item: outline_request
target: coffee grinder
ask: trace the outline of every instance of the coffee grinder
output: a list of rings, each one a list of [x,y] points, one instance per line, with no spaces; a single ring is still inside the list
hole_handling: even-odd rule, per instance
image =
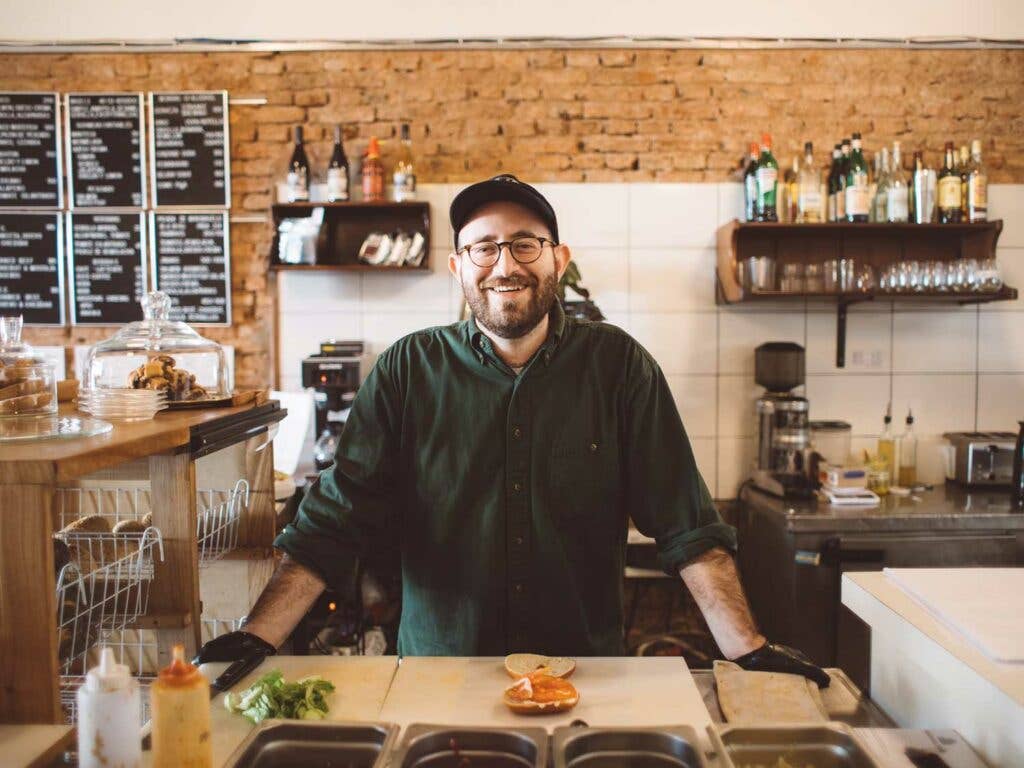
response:
[[[302,361],[302,386],[314,389],[316,443],[314,445],[314,460],[318,472],[333,463],[338,440],[343,429],[360,383],[360,365],[365,345],[360,341],[340,341],[330,340],[320,344],[320,352]]]
[[[789,342],[768,342],[755,349],[755,381],[767,390],[756,402],[757,426],[757,461],[752,481],[756,487],[781,498],[809,498],[813,493],[813,486],[809,478],[807,465],[810,445],[809,404],[806,398],[790,393],[805,382],[805,352],[802,346]]]

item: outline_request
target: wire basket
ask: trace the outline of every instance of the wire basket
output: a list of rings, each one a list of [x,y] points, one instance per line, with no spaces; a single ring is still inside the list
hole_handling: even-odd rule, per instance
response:
[[[94,516],[104,517],[111,529],[126,521],[139,521],[146,525],[150,524],[152,511],[151,492],[147,482],[135,486],[117,485],[58,489],[58,508],[60,523],[63,527],[83,517]],[[227,553],[237,547],[239,532],[239,522],[249,503],[249,483],[241,478],[232,489],[201,489],[197,491],[197,536],[200,567],[205,566],[221,558]]]
[[[240,479],[229,493],[214,491],[200,491],[200,496],[202,509],[197,516],[197,539],[199,551],[199,566],[203,567],[221,558],[228,552],[237,547],[240,517],[243,509],[247,509],[249,501],[249,486],[246,480]]]
[[[62,674],[84,674],[87,651],[97,643],[106,640],[112,632],[123,630],[147,611],[150,587],[154,571],[154,554],[163,559],[163,546],[160,531],[151,527],[140,533],[115,533],[67,532],[56,535],[67,547],[70,562],[61,569],[57,583],[59,649]]]

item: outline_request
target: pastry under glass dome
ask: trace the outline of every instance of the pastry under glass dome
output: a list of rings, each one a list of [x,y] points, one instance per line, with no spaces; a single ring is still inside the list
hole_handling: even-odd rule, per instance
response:
[[[0,317],[0,417],[49,415],[57,412],[57,398],[54,366],[35,353],[29,345],[21,340],[23,319],[21,315]]]
[[[142,300],[144,319],[127,325],[110,338],[93,346],[86,356],[83,377],[83,388],[90,390],[105,389],[146,389],[166,391],[169,401],[194,401],[226,397],[229,393],[225,353],[220,344],[201,336],[184,322],[169,320],[171,301],[167,294],[157,291],[147,294]]]

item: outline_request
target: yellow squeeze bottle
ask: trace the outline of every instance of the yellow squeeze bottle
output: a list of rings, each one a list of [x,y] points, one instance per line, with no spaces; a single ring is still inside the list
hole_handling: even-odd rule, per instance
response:
[[[183,645],[174,645],[172,663],[160,672],[151,689],[152,733],[153,767],[158,768],[212,768],[212,742],[210,728],[210,708],[209,683],[195,666],[185,660]]]

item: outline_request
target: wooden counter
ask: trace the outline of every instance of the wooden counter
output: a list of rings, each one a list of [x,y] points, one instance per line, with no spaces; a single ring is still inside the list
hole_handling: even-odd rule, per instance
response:
[[[147,422],[114,422],[113,431],[99,437],[0,444],[0,681],[0,723],[62,723],[58,686],[58,634],[52,535],[58,527],[56,502],[57,490],[88,474],[134,460],[148,460],[153,522],[163,536],[164,561],[156,563],[149,601],[150,626],[158,631],[160,659],[169,661],[169,649],[176,641],[185,644],[188,654],[196,651],[200,637],[195,459],[219,448],[250,441],[254,452],[268,442],[267,427],[286,415],[276,402],[257,402],[237,407],[163,412]],[[273,535],[272,451],[268,446],[246,470],[258,501],[257,522],[247,521],[243,538],[269,548]],[[75,413],[72,403],[61,405],[61,414]]]

